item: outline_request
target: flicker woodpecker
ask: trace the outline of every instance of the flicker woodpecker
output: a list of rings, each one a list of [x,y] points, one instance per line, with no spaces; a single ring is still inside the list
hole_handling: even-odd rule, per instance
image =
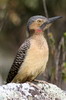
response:
[[[7,81],[7,83],[11,82],[20,83],[28,81],[32,81],[33,80],[40,74],[45,71],[45,70],[47,63],[49,55],[49,51],[47,42],[44,36],[44,31],[51,26],[52,22],[54,22],[56,20],[61,18],[61,16],[54,17],[50,18],[47,18],[43,16],[39,15],[35,16],[34,16],[29,19],[27,23],[27,31],[29,34],[29,38],[27,38],[23,44],[22,44],[18,50],[15,58],[11,68],[10,70],[6,81]]]

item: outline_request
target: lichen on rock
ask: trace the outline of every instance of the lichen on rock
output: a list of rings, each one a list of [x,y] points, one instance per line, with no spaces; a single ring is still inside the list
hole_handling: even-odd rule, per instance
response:
[[[38,84],[34,86],[32,82],[30,85],[27,81],[27,83],[20,84],[12,83],[8,83],[10,84],[0,86],[0,100],[66,100],[66,95],[65,91],[62,90],[55,85],[48,83],[38,83]]]

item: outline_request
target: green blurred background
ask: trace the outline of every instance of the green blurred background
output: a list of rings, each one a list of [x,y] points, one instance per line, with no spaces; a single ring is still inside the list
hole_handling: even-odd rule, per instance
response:
[[[50,55],[49,56],[49,60],[47,65],[46,72],[44,73],[40,76],[38,78],[55,84],[64,89],[66,89],[66,0],[0,0],[0,83],[1,85],[4,84],[9,70],[12,64],[17,51],[19,47],[23,42],[27,36],[26,31],[26,24],[28,20],[31,16],[38,15],[42,15],[47,17],[58,16],[62,16],[64,17],[60,20],[56,21],[48,31],[46,31],[46,38],[48,42],[49,46]]]

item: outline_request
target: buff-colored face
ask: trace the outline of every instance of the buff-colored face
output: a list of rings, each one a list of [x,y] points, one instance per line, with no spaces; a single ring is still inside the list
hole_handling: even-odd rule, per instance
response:
[[[38,19],[33,22],[29,27],[30,30],[35,30],[40,28],[40,26],[46,22],[47,22],[47,18],[43,19]],[[43,30],[43,31],[48,28],[51,24],[47,25],[46,25]]]

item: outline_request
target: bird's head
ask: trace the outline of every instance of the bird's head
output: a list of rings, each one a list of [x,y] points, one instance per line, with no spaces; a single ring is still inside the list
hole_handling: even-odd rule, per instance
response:
[[[29,19],[27,23],[27,30],[30,34],[30,32],[34,32],[37,31],[38,32],[43,31],[50,27],[52,23],[58,19],[63,18],[60,16],[49,18],[47,18],[43,16],[39,15],[36,16],[34,16]]]

